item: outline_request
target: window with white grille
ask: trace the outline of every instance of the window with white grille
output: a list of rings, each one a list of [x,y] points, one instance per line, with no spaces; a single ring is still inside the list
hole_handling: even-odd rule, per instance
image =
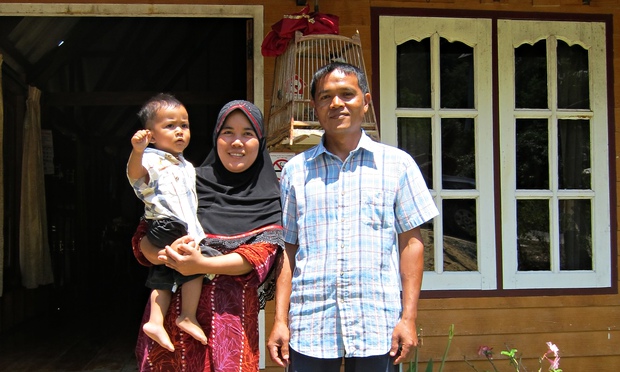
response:
[[[382,141],[408,151],[418,163],[440,211],[440,216],[423,227],[426,250],[424,289],[524,289],[609,287],[611,283],[611,233],[607,101],[605,24],[601,22],[534,21],[502,19],[380,16],[380,120]],[[495,68],[498,81],[492,82]],[[491,47],[495,38],[498,47]]]

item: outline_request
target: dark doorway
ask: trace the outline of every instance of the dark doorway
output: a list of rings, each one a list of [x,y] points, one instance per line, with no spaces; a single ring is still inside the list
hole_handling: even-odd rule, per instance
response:
[[[53,140],[53,170],[45,176],[49,238],[55,280],[43,305],[50,316],[73,323],[75,327],[88,327],[76,321],[75,314],[86,314],[87,318],[113,322],[129,318],[136,326],[149,293],[144,286],[146,269],[138,264],[132,256],[130,241],[143,209],[128,183],[125,174],[125,165],[131,148],[130,137],[139,127],[136,113],[143,102],[158,92],[171,92],[187,105],[193,137],[185,155],[195,166],[200,164],[212,146],[211,135],[216,116],[223,104],[233,99],[248,99],[248,81],[252,81],[247,38],[251,20],[227,18],[102,17],[0,17],[0,51],[5,58],[2,66],[3,84],[13,87],[4,91],[5,109],[23,98],[28,85],[41,89],[41,127]],[[19,258],[16,245],[18,234],[21,125],[18,114],[14,122],[5,124],[4,140],[5,188],[5,225],[10,226],[6,234],[4,272],[4,294],[20,290]],[[12,113],[24,107],[7,109]]]

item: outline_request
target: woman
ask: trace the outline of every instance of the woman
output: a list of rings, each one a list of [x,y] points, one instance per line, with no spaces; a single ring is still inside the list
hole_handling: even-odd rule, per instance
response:
[[[142,222],[133,238],[134,254],[140,263],[147,265],[164,263],[185,275],[204,273],[218,274],[213,280],[204,282],[196,317],[208,338],[208,345],[203,345],[174,324],[180,310],[181,290],[175,293],[165,320],[165,326],[175,347],[174,353],[165,349],[141,332],[136,347],[138,366],[141,371],[186,371],[190,372],[223,371],[259,371],[258,313],[265,301],[273,296],[273,267],[283,247],[278,181],[267,151],[262,114],[256,106],[246,101],[231,101],[220,110],[214,133],[214,148],[201,166],[196,168],[198,205],[198,216],[207,236],[207,244],[221,251],[224,255],[215,257],[204,257],[195,249],[189,237],[180,238],[171,246],[161,251],[143,237],[146,227]],[[142,322],[148,319],[148,304]]]

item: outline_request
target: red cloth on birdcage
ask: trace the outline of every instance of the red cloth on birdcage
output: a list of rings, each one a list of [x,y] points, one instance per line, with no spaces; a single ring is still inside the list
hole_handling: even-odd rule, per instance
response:
[[[286,49],[290,41],[294,36],[296,31],[300,31],[303,35],[318,34],[339,34],[339,17],[335,15],[316,12],[309,12],[309,7],[305,6],[300,12],[288,15],[284,15],[283,19],[272,25],[272,29],[267,35],[263,41],[261,48],[262,55],[266,57],[269,56],[277,56],[283,53]]]

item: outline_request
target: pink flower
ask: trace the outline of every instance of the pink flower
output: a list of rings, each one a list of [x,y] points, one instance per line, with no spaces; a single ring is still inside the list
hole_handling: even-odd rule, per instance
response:
[[[492,349],[491,347],[485,346],[480,346],[478,351],[478,355],[488,357],[486,358],[492,359],[492,353],[493,355]]]
[[[548,350],[549,348],[548,352],[552,352],[553,353],[555,357],[557,357],[559,352],[559,348],[554,344],[551,342],[547,342]]]
[[[559,355],[559,349],[556,345],[551,342],[547,342],[548,350],[543,356],[543,359],[547,359],[550,363],[551,364],[549,369],[552,371],[559,369],[560,356]],[[551,354],[553,354],[554,358],[553,360],[548,357]]]

